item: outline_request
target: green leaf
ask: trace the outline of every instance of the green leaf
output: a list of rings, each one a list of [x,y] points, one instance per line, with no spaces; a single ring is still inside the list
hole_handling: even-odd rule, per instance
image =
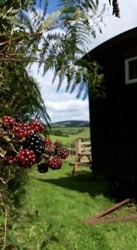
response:
[[[0,218],[0,224],[3,224],[5,220],[5,217],[1,215]]]
[[[54,25],[56,24],[57,17],[58,19],[61,13],[61,10],[57,10],[59,11],[56,11],[48,17],[46,18],[45,23],[44,21],[41,27],[42,31],[44,29],[49,29]]]
[[[3,5],[3,0],[0,0],[0,6]]]
[[[8,232],[7,233],[7,245],[19,246],[18,245],[18,243],[16,237],[11,234]]]

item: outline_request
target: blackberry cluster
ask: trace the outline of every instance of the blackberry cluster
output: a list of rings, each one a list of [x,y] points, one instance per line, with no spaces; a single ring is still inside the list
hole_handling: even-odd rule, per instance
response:
[[[0,157],[3,161],[2,162],[3,165],[9,166],[14,164],[18,164],[18,166],[26,168],[30,168],[34,165],[37,164],[38,171],[41,173],[46,173],[49,169],[56,170],[62,168],[62,160],[68,158],[68,150],[62,147],[62,142],[58,140],[54,142],[48,137],[41,136],[40,134],[45,128],[41,122],[33,120],[28,123],[24,123],[20,115],[14,117],[6,115],[0,119],[1,144],[0,151]]]
[[[25,149],[29,149],[33,150],[37,158],[39,158],[45,150],[45,143],[42,137],[38,134],[30,134],[32,135],[28,136],[24,142],[23,147]]]

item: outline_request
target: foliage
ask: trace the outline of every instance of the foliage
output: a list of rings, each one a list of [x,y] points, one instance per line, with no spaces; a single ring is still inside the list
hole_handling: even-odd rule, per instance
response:
[[[45,123],[49,124],[50,119],[46,111],[46,107],[42,98],[38,84],[33,78],[28,75],[27,69],[28,61],[30,60],[30,56],[29,47],[34,47],[31,45],[32,41],[26,38],[22,42],[20,38],[17,42],[12,42],[5,44],[4,41],[14,40],[16,37],[24,35],[26,31],[25,30],[23,25],[19,21],[19,17],[22,10],[26,11],[28,8],[34,1],[28,1],[11,1],[6,1],[1,2],[0,9],[0,22],[0,36],[1,40],[0,47],[0,68],[1,72],[0,79],[0,95],[1,99],[0,110],[1,116],[6,113],[7,115],[17,114],[19,109],[21,114],[29,114],[29,116],[39,116],[43,119]],[[36,47],[38,40],[34,44]]]
[[[104,94],[104,90],[102,87],[103,75],[99,73],[98,68],[99,66],[93,62],[88,62],[81,57],[86,53],[88,48],[91,41],[91,37],[96,37],[96,29],[102,32],[100,23],[102,22],[105,11],[105,6],[98,15],[97,13],[99,1],[88,1],[90,0],[82,1],[63,0],[59,1],[58,0],[61,13],[57,20],[62,30],[49,33],[44,38],[42,50],[40,56],[40,65],[44,63],[44,75],[50,69],[54,70],[53,83],[56,78],[57,74],[59,78],[58,91],[66,77],[67,83],[66,91],[73,92],[79,83],[77,98],[82,96],[84,100],[87,96],[89,91],[94,95],[98,94],[100,95]],[[113,12],[117,17],[119,16],[118,7],[117,1],[113,1]],[[53,27],[49,27],[50,30]],[[111,1],[108,2],[111,4]]]
[[[29,178],[28,174],[25,169],[21,169],[20,167],[10,166],[10,170],[8,165],[3,167],[5,168],[3,168],[1,163],[0,168],[0,245],[1,249],[13,249],[9,247],[19,247],[16,237],[15,237],[10,233],[10,229],[15,221],[16,221],[19,216],[20,218],[20,210],[23,204],[24,199],[26,192],[26,185],[28,182]]]
[[[102,32],[100,24],[102,22],[105,11],[105,6],[98,15],[97,13],[99,1],[95,0],[91,1],[88,0],[84,1],[62,0],[58,1],[59,9],[49,16],[46,15],[48,1],[45,1],[45,5],[43,5],[43,11],[38,12],[36,5],[31,5],[34,1],[24,1],[17,1],[16,7],[11,5],[9,1],[4,5],[5,1],[2,1],[2,8],[1,22],[5,25],[1,28],[2,32],[2,42],[0,44],[2,49],[11,62],[14,57],[14,62],[26,60],[26,64],[30,62],[39,61],[39,67],[44,66],[43,75],[50,69],[54,70],[53,83],[58,74],[59,78],[58,91],[66,77],[68,85],[67,83],[66,91],[72,93],[79,83],[79,89],[77,95],[77,99],[82,95],[84,100],[90,90],[95,96],[97,93],[102,94],[104,91],[100,85],[103,79],[103,76],[99,74],[97,65],[90,63],[83,59],[80,59],[87,51],[91,38],[96,36],[96,29]],[[113,5],[113,14],[118,17],[119,13],[118,3],[117,0],[111,1],[108,2]],[[22,51],[28,51],[24,58]],[[12,50],[12,59],[9,56]],[[42,1],[39,1],[40,7],[41,8]],[[60,28],[59,32],[56,28]]]
[[[66,77],[67,83],[66,91],[73,92],[79,83],[79,89],[77,94],[77,98],[79,98],[83,92],[83,98],[84,100],[87,96],[89,88],[92,93],[100,92],[97,88],[98,84],[102,81],[102,75],[98,76],[98,67],[93,63],[80,58],[85,54],[90,43],[91,35],[95,37],[95,28],[100,27],[99,23],[103,14],[104,10],[96,17],[95,13],[97,10],[98,3],[94,4],[90,3],[86,10],[85,6],[82,2],[82,4],[71,1],[59,1],[60,3],[61,12],[58,21],[63,31],[56,31],[48,34],[44,36],[44,40],[42,44],[42,50],[40,54],[40,61],[39,68],[44,62],[44,75],[50,69],[54,70],[53,83],[57,75],[59,78],[58,91]],[[97,23],[95,23],[96,18],[99,19]],[[94,21],[92,25],[90,24],[91,20]],[[89,11],[90,6],[90,13]]]
[[[112,14],[119,18],[120,16],[120,11],[119,7],[118,0],[112,0],[114,1],[109,0],[109,3],[113,5],[113,10]]]
[[[94,63],[89,63],[80,58],[85,54],[89,43],[89,35],[95,36],[95,31],[94,26],[101,31],[99,23],[105,10],[104,8],[96,18],[96,12],[98,5],[98,1],[78,1],[66,0],[58,1],[61,8],[50,16],[46,16],[48,1],[45,1],[44,10],[42,14],[36,11],[35,1],[27,0],[8,1],[0,0],[0,72],[0,95],[1,101],[0,110],[1,116],[6,113],[9,116],[14,116],[18,114],[19,109],[21,114],[26,113],[25,120],[26,121],[35,116],[40,116],[47,124],[50,120],[43,102],[38,85],[34,79],[30,78],[27,72],[27,68],[35,61],[39,61],[39,67],[44,64],[44,75],[50,69],[54,70],[53,82],[57,75],[59,76],[59,83],[58,90],[66,76],[68,84],[66,91],[73,92],[77,84],[79,84],[79,89],[77,97],[80,97],[82,92],[85,99],[89,89],[94,93],[101,93],[100,84],[102,80],[102,75],[98,75],[98,66]],[[16,140],[12,129],[6,127],[2,124],[1,128],[0,165],[0,179],[2,187],[0,190],[1,210],[0,224],[2,229],[0,229],[4,234],[1,242],[3,242],[2,249],[11,248],[18,248],[16,240],[12,235],[8,234],[12,225],[8,224],[9,208],[12,213],[12,205],[16,206],[20,204],[24,191],[27,179],[26,170],[26,161],[20,161],[19,168],[15,166],[24,155],[20,152],[22,148],[23,138],[21,137]],[[49,167],[53,168],[57,167],[57,162],[61,168],[61,160],[48,161]],[[38,169],[40,173],[47,172],[47,164],[45,168],[45,162],[40,162]],[[50,154],[46,152],[45,158],[52,158],[54,153],[55,145],[52,144]],[[116,0],[112,2],[114,9],[114,13],[117,17],[116,11],[117,7]],[[56,30],[57,26],[61,29],[61,33]],[[58,147],[58,154],[61,152]],[[39,1],[41,7],[42,1]],[[57,142],[56,146],[61,144]],[[13,140],[17,147],[13,144]],[[34,154],[31,152],[34,158]]]
[[[26,184],[28,177],[25,170],[29,169],[37,163],[37,168],[40,173],[44,173],[48,172],[49,167],[54,170],[60,169],[62,165],[62,159],[66,159],[68,156],[68,151],[64,148],[62,146],[61,142],[56,141],[54,144],[51,139],[42,137],[41,133],[44,129],[44,126],[38,121],[31,121],[28,123],[23,123],[20,117],[3,116],[0,122],[0,198],[1,202],[0,211],[2,214],[2,224],[4,229],[3,244],[3,250],[6,249],[8,236],[7,236],[10,225],[8,219],[8,217],[17,215],[16,208],[19,209],[20,205],[22,204],[23,196],[26,190]],[[0,239],[2,242],[2,237]]]
[[[1,66],[3,74],[4,75],[1,82],[0,83],[0,93],[1,99],[0,110],[1,116],[5,114],[6,113],[7,115],[18,114],[22,115],[26,114],[27,117],[33,116],[34,117],[40,115],[47,124],[49,121],[49,117],[46,111],[46,109],[44,105],[44,101],[42,100],[40,91],[37,84],[33,79],[28,76],[27,72],[26,72],[23,67],[23,63],[20,67],[20,64],[12,63],[14,64],[10,63],[5,67],[5,65]]]

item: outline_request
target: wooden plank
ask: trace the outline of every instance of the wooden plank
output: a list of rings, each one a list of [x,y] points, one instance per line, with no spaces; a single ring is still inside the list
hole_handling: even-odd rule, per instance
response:
[[[73,175],[78,170],[78,166],[83,166],[90,167],[91,169],[92,163],[92,159],[91,161],[92,156],[91,147],[91,142],[88,141],[84,142],[80,140],[82,139],[79,139],[75,144],[75,159],[74,161],[69,163],[69,165],[73,167],[72,174]]]
[[[76,165],[81,166],[86,166],[88,167],[92,166],[92,162],[70,162],[69,165],[72,166]]]

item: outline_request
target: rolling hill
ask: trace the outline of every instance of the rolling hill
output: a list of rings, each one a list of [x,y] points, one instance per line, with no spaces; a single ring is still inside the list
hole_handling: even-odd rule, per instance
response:
[[[89,126],[90,122],[89,121],[75,120],[70,121],[72,120],[68,120],[66,121],[62,121],[56,122],[51,124],[51,127],[82,127]]]

